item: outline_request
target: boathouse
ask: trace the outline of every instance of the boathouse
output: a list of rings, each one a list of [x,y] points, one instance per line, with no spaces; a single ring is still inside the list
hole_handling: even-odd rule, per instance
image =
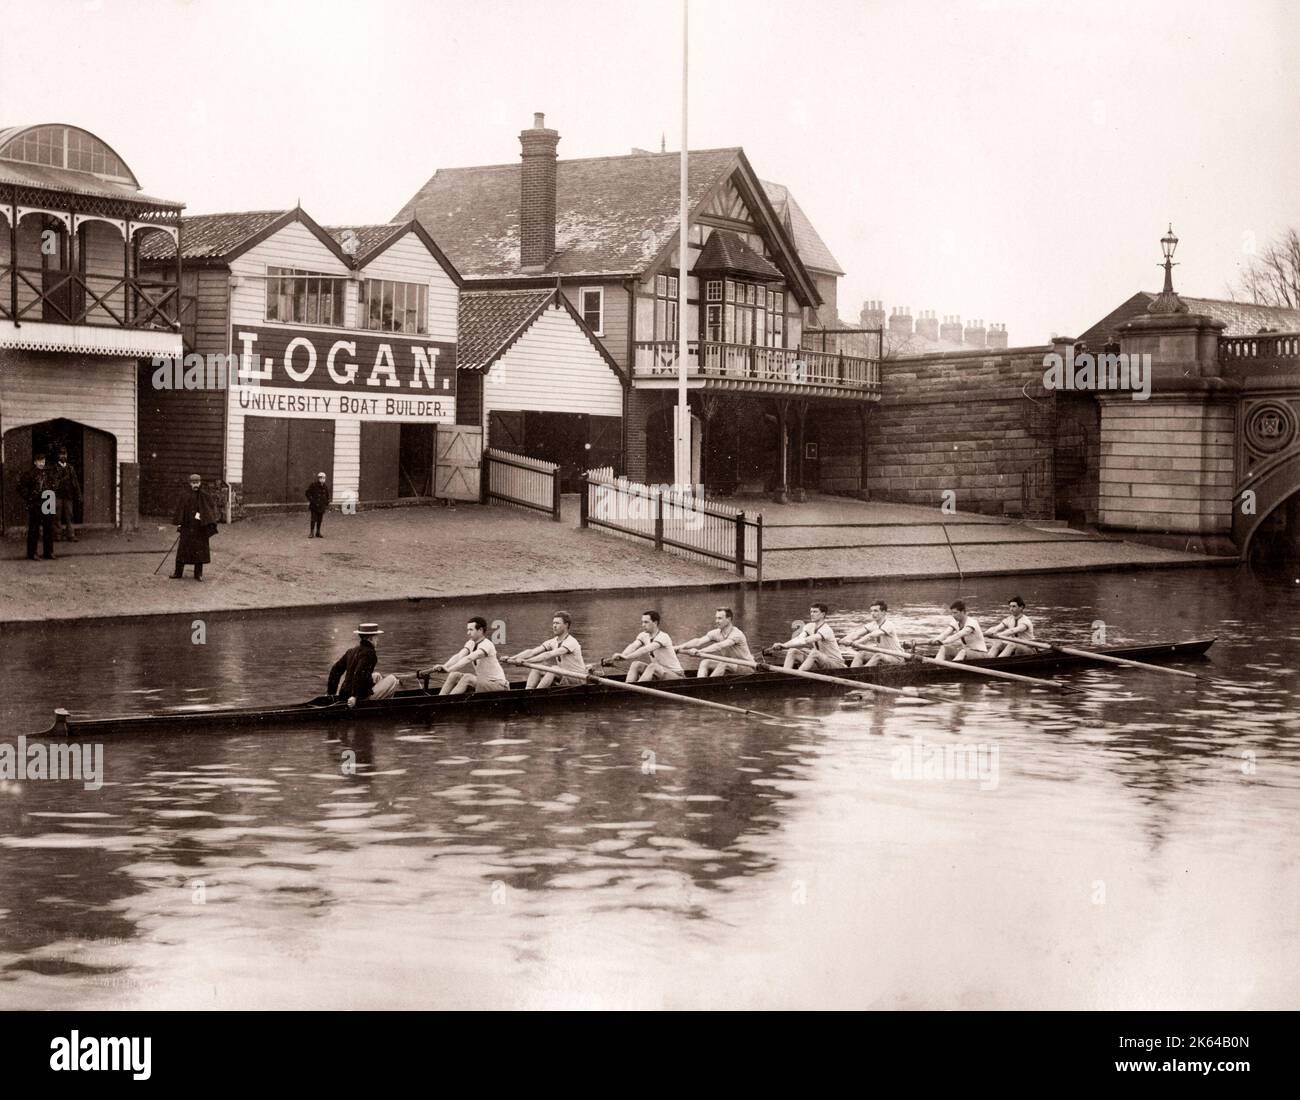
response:
[[[177,251],[182,203],[147,195],[126,162],[101,138],[73,125],[48,124],[0,129],[0,479],[4,529],[26,525],[16,483],[37,453],[53,458],[65,447],[83,491],[75,518],[78,525],[132,528],[138,520],[139,456],[137,428],[137,362],[142,358],[177,355],[182,347],[177,314]],[[144,237],[151,239],[152,271],[141,262]]]
[[[182,285],[184,350],[202,371],[141,365],[140,433],[143,453],[142,490],[146,511],[162,511],[191,469],[228,483],[231,514],[304,505],[304,489],[319,470],[329,474],[336,504],[368,505],[435,498],[440,434],[457,434],[457,355],[459,274],[424,228],[415,222],[326,228],[298,208],[185,217]],[[163,262],[160,240],[145,245],[145,258]],[[478,439],[469,457],[477,468]],[[208,369],[214,358],[227,369]],[[442,440],[444,456],[455,451]]]

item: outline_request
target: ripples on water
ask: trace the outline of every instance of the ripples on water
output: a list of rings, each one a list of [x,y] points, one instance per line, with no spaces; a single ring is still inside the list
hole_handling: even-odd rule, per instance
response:
[[[1298,928],[1294,828],[1299,779],[1296,589],[1241,570],[971,581],[962,594],[988,625],[1011,589],[1026,595],[1042,635],[1086,639],[1100,617],[1115,641],[1219,635],[1201,680],[1089,668],[1069,676],[1079,695],[969,680],[935,687],[944,702],[930,708],[796,693],[750,697],[791,722],[767,723],[638,702],[398,726],[381,722],[130,739],[106,745],[106,785],[93,793],[72,782],[0,786],[0,1004],[8,1007],[493,1006],[1261,1007],[1294,1004]],[[207,645],[190,645],[191,619],[10,631],[4,635],[6,737],[43,728],[52,705],[101,714],[291,699],[316,694],[332,656],[351,643],[352,613],[209,619]],[[380,664],[406,670],[453,652],[472,606],[386,612]],[[862,610],[878,592],[848,587],[732,596],[752,639],[776,640],[814,597]],[[592,596],[569,605],[590,658],[624,645],[644,601]],[[981,752],[986,778],[907,778],[906,766],[951,746]],[[898,585],[888,593],[900,617],[919,630],[956,591],[938,583]],[[657,601],[675,635],[703,632],[716,597],[674,594]],[[506,619],[513,646],[545,637],[552,605],[527,599]]]

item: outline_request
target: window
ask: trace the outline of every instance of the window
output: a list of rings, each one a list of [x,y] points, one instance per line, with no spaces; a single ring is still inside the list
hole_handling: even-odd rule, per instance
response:
[[[584,321],[593,331],[598,336],[603,336],[603,287],[581,289],[579,293],[580,312]]]
[[[656,276],[655,285],[655,332],[654,337],[656,341],[672,341],[678,338],[677,322],[678,314],[678,280],[676,276],[666,276],[661,274]]]
[[[427,300],[428,288],[426,284],[366,279],[359,284],[357,327],[371,330],[425,335],[427,331]]]
[[[707,306],[705,322],[705,339],[737,344],[784,347],[784,293],[762,285],[728,279],[706,282],[706,302],[725,300],[725,306]]]
[[[266,319],[270,321],[342,327],[344,323],[344,288],[347,281],[344,277],[280,267],[268,266],[266,285]]]

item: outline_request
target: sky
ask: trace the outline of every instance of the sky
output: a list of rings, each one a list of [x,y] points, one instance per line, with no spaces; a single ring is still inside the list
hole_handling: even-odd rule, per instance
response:
[[[1160,239],[1170,221],[1180,239],[1174,285],[1192,296],[1224,297],[1251,253],[1300,219],[1300,74],[1287,60],[1300,42],[1300,4],[1287,0],[1220,2],[973,0],[850,3],[845,0],[690,0],[689,147],[743,146],[760,177],[788,185],[847,273],[839,287],[840,317],[855,321],[863,299],[1007,324],[1011,345],[1039,344],[1053,334],[1076,335],[1139,289],[1160,289]],[[387,222],[437,167],[517,161],[518,134],[539,110],[561,134],[561,158],[625,153],[635,146],[681,148],[681,6],[679,0],[533,0],[311,2],[220,0],[0,0],[0,125],[66,121],[104,138],[131,165],[146,192],[184,201],[190,213],[302,206],[323,224]]]

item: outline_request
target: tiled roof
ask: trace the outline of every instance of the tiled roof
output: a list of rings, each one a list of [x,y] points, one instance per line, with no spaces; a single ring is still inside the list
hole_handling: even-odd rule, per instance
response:
[[[693,269],[702,272],[726,271],[754,276],[758,279],[776,281],[782,278],[780,270],[752,249],[735,233],[728,230],[715,229],[710,235]]]
[[[176,201],[148,195],[126,184],[109,181],[85,172],[0,158],[0,184],[43,189],[49,191],[107,198],[147,206],[182,209],[184,204]]]
[[[783,185],[766,181],[761,182],[778,216],[786,225],[805,267],[841,276],[845,273],[787,187]]]
[[[261,232],[290,211],[284,210],[254,211],[187,216],[181,219],[182,242],[182,258],[189,260],[220,259],[228,255],[250,238]],[[175,254],[170,237],[163,233],[149,232],[142,237],[140,243],[140,256],[142,260],[172,259]]]
[[[322,227],[342,246],[344,242],[344,234],[350,231],[358,242],[356,256],[363,257],[407,227],[405,222],[396,222],[383,224],[352,226],[330,226]]]
[[[459,301],[457,369],[479,370],[491,364],[506,344],[534,319],[537,314],[554,296],[554,290],[520,290],[516,291],[462,292]]]
[[[1197,298],[1179,294],[1191,313],[1207,315],[1225,324],[1224,336],[1255,335],[1262,327],[1280,331],[1300,332],[1300,310],[1219,299]],[[1118,330],[1124,323],[1147,312],[1147,307],[1157,296],[1156,292],[1139,292],[1080,334],[1079,340],[1091,347],[1099,347],[1112,340],[1118,339]]]
[[[679,154],[661,153],[557,161],[556,255],[546,269],[549,274],[636,274],[649,265],[676,231],[678,216]],[[467,278],[519,275],[519,226],[520,164],[440,169],[395,216],[398,222],[418,217],[455,265]],[[738,148],[692,151],[689,158],[688,203],[695,207],[734,166],[741,152]]]

